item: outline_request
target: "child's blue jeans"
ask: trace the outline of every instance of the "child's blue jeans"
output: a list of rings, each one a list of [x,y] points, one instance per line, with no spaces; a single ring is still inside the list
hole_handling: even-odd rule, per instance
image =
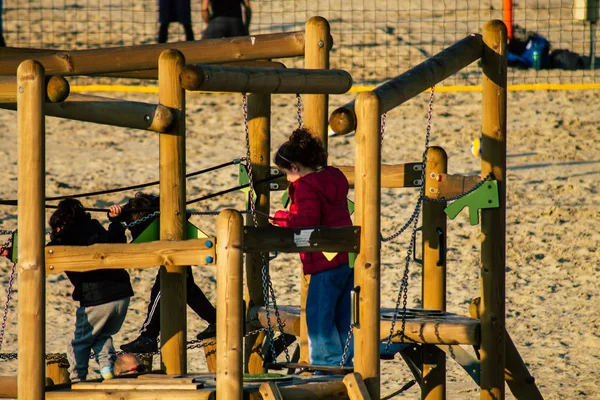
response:
[[[351,314],[351,301],[350,294],[354,284],[354,270],[350,268],[348,264],[344,264],[333,269],[311,275],[308,291],[306,309],[310,363],[314,365],[320,365],[339,366],[350,328]],[[351,339],[344,365],[351,366],[353,357],[353,341]]]

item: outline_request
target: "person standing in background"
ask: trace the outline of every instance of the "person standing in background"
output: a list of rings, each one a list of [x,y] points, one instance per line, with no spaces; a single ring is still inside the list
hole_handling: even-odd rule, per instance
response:
[[[3,14],[3,2],[4,1],[0,0],[0,47],[6,47],[6,44],[3,35],[3,26],[2,22]]]
[[[158,43],[166,43],[168,39],[169,24],[172,22],[177,22],[182,24],[185,32],[186,41],[194,41],[194,35],[191,23],[191,9],[190,0],[159,0],[159,22],[160,24],[158,36]]]
[[[202,17],[207,26],[201,39],[211,39],[227,37],[248,36],[251,17],[251,13],[250,0],[202,0]],[[242,5],[244,9],[244,16],[242,16]]]

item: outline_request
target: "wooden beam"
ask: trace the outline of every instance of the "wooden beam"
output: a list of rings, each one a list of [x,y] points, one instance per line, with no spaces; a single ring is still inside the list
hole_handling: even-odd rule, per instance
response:
[[[265,382],[260,385],[259,391],[262,396],[263,400],[283,400],[283,397],[276,383],[274,382]]]
[[[243,391],[243,331],[243,246],[244,242],[243,227],[243,218],[239,212],[229,209],[221,212],[217,220],[217,327],[217,369],[216,376],[217,400],[241,399]]]
[[[64,101],[69,96],[70,90],[70,86],[67,80],[61,76],[49,76],[44,79],[43,88],[46,102],[51,102],[55,103]],[[7,103],[16,103],[18,91],[17,85],[17,77],[13,76],[0,76],[0,104]]]
[[[381,164],[381,188],[407,188],[420,186],[421,172],[422,163],[411,163],[391,165]],[[355,170],[354,166],[346,166],[334,165],[334,167],[340,169],[347,179],[351,187],[354,187],[355,181]],[[285,190],[289,185],[284,174],[281,174],[281,177],[270,182],[275,183],[279,186],[277,190]],[[279,171],[278,167],[272,165],[271,169]],[[451,189],[457,190],[453,185]],[[479,181],[480,177],[474,177]],[[466,184],[467,186],[470,182],[470,180]],[[447,193],[451,193],[449,189]]]
[[[355,220],[357,225],[361,227],[360,250],[354,250],[357,254],[354,269],[354,285],[360,288],[358,309],[359,318],[354,329],[354,355],[355,371],[363,377],[371,398],[380,399],[380,326],[379,322],[380,298],[380,271],[381,231],[380,227],[381,193],[381,150],[379,134],[380,128],[380,111],[381,103],[377,95],[372,92],[362,92],[357,97],[357,118],[358,122],[356,135],[355,200]]]
[[[329,21],[321,17],[312,17],[305,23],[305,68],[310,69],[326,71],[330,69],[330,50],[333,43],[328,43],[331,41]],[[327,127],[328,109],[328,94],[307,94],[304,98],[304,124],[310,131],[313,136],[321,140],[325,149],[328,150],[328,131]],[[350,77],[350,86],[352,85],[352,81]]]
[[[345,93],[352,87],[352,78],[346,71],[338,70],[279,69],[238,67],[207,65],[187,65],[181,75],[181,83],[186,90],[197,91],[234,92],[247,93],[247,92],[267,94],[272,93],[323,93],[340,94]]]
[[[447,217],[444,211],[447,202],[436,202],[424,200],[423,204],[422,227],[422,252],[423,256],[422,289],[423,308],[446,311],[446,267]],[[444,353],[434,345],[422,345],[422,375],[421,396],[422,400],[442,400],[446,398],[446,358]],[[441,147],[433,146],[427,150],[427,161],[424,177],[425,195],[432,198],[439,198],[439,175],[447,173],[447,155]]]
[[[250,161],[252,165],[252,175],[254,182],[269,177],[271,138],[271,94],[250,94],[248,98],[248,117]],[[263,258],[268,265],[268,253],[247,253],[246,258],[245,314],[249,312],[251,307],[264,305],[264,297],[262,276]],[[247,372],[255,374],[267,372],[264,367],[262,345],[265,337],[265,333],[254,335],[250,335],[245,338],[245,364]],[[258,213],[255,218],[258,226],[265,227],[270,225],[268,219],[265,215],[269,215],[270,209],[270,191],[268,185],[255,185],[255,206]],[[248,213],[246,221],[246,226],[254,226],[254,217]]]
[[[18,291],[20,295],[18,306],[18,333],[19,343],[27,345],[18,346],[18,399],[42,399],[44,395],[45,381],[45,330],[46,300],[44,264],[45,224],[45,120],[43,110],[44,97],[46,92],[44,68],[38,62],[27,60],[18,67],[16,83],[20,90],[17,97],[18,157],[18,229],[19,233],[18,244]]]
[[[105,77],[123,78],[130,79],[154,80],[158,79],[158,69],[148,69],[150,70],[127,71],[111,73],[99,73],[90,76]],[[245,61],[225,63],[219,63],[220,65],[227,66],[241,67],[260,68],[286,68],[285,64],[278,62],[257,60],[253,61]]]
[[[482,50],[482,39],[480,34],[471,34],[402,74],[377,87],[373,91],[381,99],[381,114],[385,113],[400,105],[447,78],[480,58]],[[333,111],[328,122],[332,129],[340,135],[350,133],[356,129],[356,116],[354,108],[355,102],[353,101]]]
[[[437,188],[437,197],[442,198],[447,198],[465,193],[466,192],[478,184],[481,180],[481,176],[477,175],[471,176],[467,176],[455,175],[443,173],[439,173],[436,177],[438,181]],[[426,193],[426,195],[430,196],[432,194]]]
[[[73,391],[79,391],[83,390],[88,391],[93,391],[134,390],[154,390],[158,391],[187,390],[193,390],[195,391],[203,387],[203,383],[183,383],[179,382],[175,383],[170,383],[167,381],[159,382],[153,382],[139,381],[134,383],[126,382],[120,382],[120,379],[109,382],[105,381],[101,383],[92,383],[82,382],[71,386]]]
[[[282,396],[286,400],[304,400],[308,399],[315,400],[320,399],[337,400],[348,399],[348,396],[346,386],[341,380],[330,380],[332,381],[306,383],[295,385],[280,386],[279,390]]]
[[[81,390],[67,391],[50,391],[45,393],[45,399],[60,400],[156,400],[160,398],[168,398],[180,400],[215,400],[215,394],[214,389],[201,389],[196,391],[190,390],[170,390],[162,396],[154,390],[145,390],[139,389],[134,391],[128,390],[92,391]]]
[[[481,349],[481,384],[480,399],[485,400],[501,400],[505,398],[504,372],[505,361],[505,281],[506,259],[506,156],[507,130],[506,126],[507,98],[507,31],[503,21],[495,20],[487,23],[483,29],[483,37],[484,45],[482,59],[483,82],[482,103],[483,107],[481,172],[482,177],[491,172],[498,183],[499,208],[481,209]]]
[[[349,400],[370,400],[371,398],[364,382],[360,374],[356,373],[351,373],[346,375],[343,379],[343,381],[347,388]]]
[[[359,240],[361,228],[357,226],[352,227],[332,228],[321,227],[309,228],[284,228],[272,226],[258,228],[250,227],[245,227],[244,252],[249,253],[276,251],[293,253],[302,252],[356,252],[360,250],[360,244]]]
[[[186,196],[185,93],[180,84],[179,77],[185,65],[185,59],[181,52],[174,50],[164,50],[158,59],[159,81],[159,102],[174,111],[177,118],[168,133],[159,136],[160,209],[160,239],[166,241],[177,241],[185,239],[186,213]],[[185,264],[163,264],[160,268],[160,286],[161,291],[160,310],[161,359],[163,370],[168,374],[183,374],[187,373],[186,336],[187,329],[186,310],[187,298],[186,271]]]
[[[278,309],[283,326],[283,331],[284,333],[296,336],[300,336],[300,311],[298,307],[292,308],[279,305]],[[256,306],[251,308],[248,317],[250,320],[258,322],[258,327],[267,327],[267,321],[265,306]],[[269,317],[271,321],[271,326],[277,326],[277,318],[274,312],[270,312]]]
[[[17,384],[18,380],[16,375],[12,376],[8,376],[0,376],[0,398],[16,398],[18,394]]]
[[[204,63],[220,63],[246,60],[256,60],[302,56],[304,52],[304,32],[289,32],[285,33],[258,35],[253,36],[170,43],[130,46],[82,50],[64,52],[58,51],[51,54],[42,54],[35,57],[46,69],[47,74],[66,75],[90,75],[102,73],[155,69],[160,53],[169,49],[180,50],[189,64]],[[17,67],[26,55],[17,54],[0,58],[0,75],[13,75],[16,71]]]
[[[480,343],[480,328],[479,321],[450,314],[438,319],[406,319],[405,334],[405,342],[411,342],[433,344],[446,344],[453,345],[457,344],[476,345]],[[381,340],[388,338],[392,322],[390,319],[381,321]],[[394,330],[392,342],[400,342],[401,325],[397,323]],[[396,321],[399,322],[400,318]]]
[[[179,241],[157,241],[135,244],[97,244],[89,246],[50,246],[45,248],[46,258],[46,274],[57,274],[65,271],[82,272],[98,269],[129,268],[148,268],[160,265],[214,265],[215,253],[214,246],[215,242],[213,238]]]
[[[128,128],[147,130],[158,132],[167,132],[172,124],[175,117],[173,112],[167,107],[161,104],[152,104],[75,93],[71,93],[63,103],[44,103],[44,112],[48,116]],[[0,108],[16,110],[16,103],[0,103]]]

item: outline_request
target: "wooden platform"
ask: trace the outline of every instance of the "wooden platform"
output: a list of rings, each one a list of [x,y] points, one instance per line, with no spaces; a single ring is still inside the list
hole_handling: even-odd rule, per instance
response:
[[[433,344],[456,345],[460,344],[469,345],[480,345],[480,324],[479,320],[459,315],[435,310],[413,309],[407,309],[405,332],[405,342],[411,342]],[[284,332],[298,337],[300,333],[300,308],[296,306],[278,306],[280,317],[284,324]],[[387,339],[393,322],[394,309],[385,308],[380,311],[380,327],[382,340]],[[267,319],[264,307],[251,309],[250,319],[256,320],[257,327],[267,327]],[[399,334],[402,326],[401,316],[398,314],[393,334]],[[271,325],[276,326],[277,322],[274,310],[270,310]],[[399,342],[401,337],[395,336],[391,341]]]
[[[215,374],[187,374],[183,376],[151,375],[142,375],[137,378],[118,378],[98,383],[78,383],[69,388],[64,388],[57,390],[50,390],[46,392],[46,399],[68,399],[105,400],[111,399],[130,400],[151,400],[165,398],[170,398],[180,400],[211,400],[216,398],[216,387]],[[293,375],[290,380],[282,381],[275,381],[280,392],[286,399],[317,398],[340,399],[348,399],[348,393],[347,388],[343,381],[344,376],[340,375],[310,377]],[[263,398],[259,393],[260,388],[266,381],[256,381],[251,382],[244,382],[244,398],[258,400]],[[314,397],[315,392],[318,396]]]

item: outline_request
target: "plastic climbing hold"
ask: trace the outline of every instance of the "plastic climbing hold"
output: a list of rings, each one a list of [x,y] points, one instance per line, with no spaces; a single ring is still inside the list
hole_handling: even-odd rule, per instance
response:
[[[479,218],[478,209],[497,208],[499,205],[499,199],[497,181],[491,180],[486,182],[474,191],[460,198],[449,205],[444,211],[450,219],[454,219],[465,207],[469,207],[469,219],[471,225],[477,225],[479,222]]]
[[[481,147],[482,142],[481,138],[476,138],[473,142],[472,146],[471,147],[471,153],[472,153],[474,157],[479,158],[481,157],[482,145]]]

